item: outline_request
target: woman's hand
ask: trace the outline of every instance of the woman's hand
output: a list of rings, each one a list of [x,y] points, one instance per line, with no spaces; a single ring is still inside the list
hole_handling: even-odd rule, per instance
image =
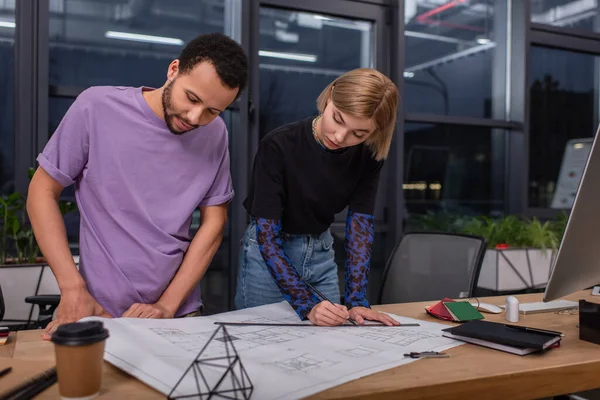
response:
[[[351,309],[349,313],[351,318],[356,322],[361,325],[365,323],[365,320],[378,321],[388,326],[400,325],[400,323],[386,314],[364,307],[358,306]]]
[[[313,324],[321,326],[334,326],[341,325],[347,322],[350,315],[346,307],[339,304],[334,304],[328,301],[322,301],[315,306],[308,314],[308,318]]]

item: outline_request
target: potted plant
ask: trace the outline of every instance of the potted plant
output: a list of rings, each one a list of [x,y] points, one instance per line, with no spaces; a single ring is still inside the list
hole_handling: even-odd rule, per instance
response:
[[[30,223],[26,211],[26,198],[20,193],[15,192],[11,194],[0,196],[0,267],[5,266],[15,267],[20,265],[45,264],[45,260],[41,255]],[[76,204],[73,202],[60,200],[59,204],[62,216],[76,209]],[[33,174],[33,169],[30,169],[30,179]]]
[[[542,222],[536,218],[530,219],[522,219],[515,216],[507,216],[500,219],[483,218],[475,219],[463,227],[463,232],[485,237],[488,242],[488,246],[481,269],[478,283],[478,287],[495,292],[535,291],[544,289],[550,276],[552,262],[558,248],[564,229],[563,221],[567,221],[562,216],[560,220]]]
[[[37,256],[39,251],[30,230],[26,226],[25,201],[20,193],[14,193],[7,196],[0,197],[0,213],[2,222],[0,224],[0,265],[17,264],[24,262],[31,264],[37,261]],[[9,250],[14,250],[14,255],[10,254]]]
[[[526,219],[511,215],[500,218],[482,217],[462,217],[446,214],[437,215],[429,213],[421,217],[416,224],[418,230],[453,232],[470,234],[484,237],[487,241],[488,246],[481,269],[478,284],[478,291],[486,294],[525,291],[539,291],[545,287],[550,275],[552,262],[562,238],[568,217],[566,213],[561,214],[557,219],[543,222],[536,218]]]

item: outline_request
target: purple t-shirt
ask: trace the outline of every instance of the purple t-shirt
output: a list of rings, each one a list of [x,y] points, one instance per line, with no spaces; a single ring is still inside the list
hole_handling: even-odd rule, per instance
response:
[[[234,194],[231,182],[227,130],[222,118],[217,118],[209,124],[181,135],[171,134],[164,121],[153,112],[142,95],[142,88],[118,87],[92,87],[80,94],[37,159],[41,167],[63,186],[76,185],[76,197],[80,214],[80,271],[92,296],[113,316],[119,317],[134,303],[156,303],[178,270],[190,242],[189,230],[193,211],[200,206],[212,206],[229,202]],[[177,316],[197,310],[201,305],[199,284],[177,312]]]

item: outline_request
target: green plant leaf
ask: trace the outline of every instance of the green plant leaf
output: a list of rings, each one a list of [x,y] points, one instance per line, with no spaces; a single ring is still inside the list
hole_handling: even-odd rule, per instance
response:
[[[505,244],[511,247],[524,248],[557,249],[563,236],[568,219],[568,214],[564,213],[559,214],[554,220],[543,222],[536,218],[530,220],[514,215],[508,215],[501,218],[492,218],[488,216],[470,217],[461,217],[456,215],[428,213],[419,217],[416,225],[421,229],[428,231],[441,231],[462,233],[485,237],[489,248],[494,248],[500,244]]]
[[[75,202],[61,200],[59,203],[59,207],[62,215],[64,215],[77,209],[77,206]]]
[[[7,221],[7,224],[8,230],[11,234],[14,239],[18,233],[21,226],[19,220],[16,216],[12,215],[11,215]]]

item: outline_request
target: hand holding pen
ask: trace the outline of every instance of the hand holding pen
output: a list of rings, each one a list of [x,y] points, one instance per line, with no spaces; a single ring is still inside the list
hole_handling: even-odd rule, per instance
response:
[[[325,297],[322,293],[307,282],[305,283],[322,301],[313,308],[308,315],[309,320],[315,325],[332,326],[342,325],[348,321],[354,325],[358,324],[351,318],[348,310],[346,307],[339,304],[335,304]]]

